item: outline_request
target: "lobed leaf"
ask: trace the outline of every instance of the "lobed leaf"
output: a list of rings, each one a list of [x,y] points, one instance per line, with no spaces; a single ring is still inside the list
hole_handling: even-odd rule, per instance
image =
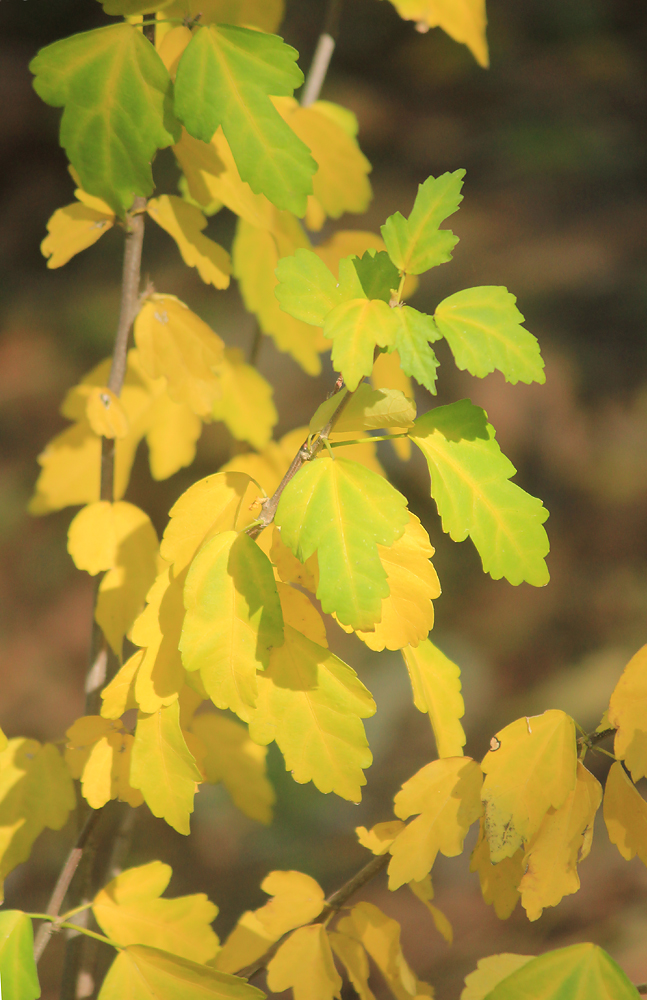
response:
[[[647,646],[643,646],[632,658],[625,668],[611,696],[608,714],[608,726],[616,728],[614,751],[616,757],[624,761],[635,782],[647,774]]]
[[[369,986],[370,969],[366,952],[358,940],[336,931],[329,931],[328,936],[333,952],[342,964],[350,981],[360,1000],[376,1000]]]
[[[124,732],[121,722],[109,721],[98,716],[85,716],[77,720],[66,732],[67,740],[65,752],[65,760],[73,777],[81,779],[83,795],[92,809],[101,809],[109,800],[117,798],[133,807],[141,805],[144,800],[141,792],[130,785],[130,772],[132,749],[134,741],[131,734]]]
[[[218,971],[210,966],[197,964],[151,947],[139,945],[132,945],[122,949],[108,971],[97,1000],[158,1000],[162,997],[166,1000],[209,1000],[263,1000],[264,994],[244,980]]]
[[[379,299],[353,298],[342,302],[326,316],[323,328],[323,336],[333,341],[331,356],[334,369],[340,372],[349,390],[354,391],[364,376],[369,376],[372,370],[375,347],[394,347],[399,325],[398,312]]]
[[[106,204],[107,212],[99,211],[80,202],[76,202],[55,211],[47,223],[48,234],[41,243],[41,253],[48,258],[47,267],[51,269],[63,266],[75,255],[94,244],[114,225],[115,217]]]
[[[409,646],[401,650],[408,671],[413,693],[415,707],[429,715],[439,758],[462,756],[466,737],[460,721],[464,714],[464,702],[461,694],[460,669],[427,639],[415,647]]]
[[[407,430],[413,425],[416,415],[415,401],[397,389],[371,389],[367,383],[361,383],[335,422],[335,432],[340,433],[351,431],[370,430],[383,428]],[[312,432],[314,417],[309,426]],[[343,396],[340,392],[337,396]]]
[[[465,988],[462,992],[460,1000],[484,1000],[488,997],[495,986],[510,975],[532,960],[533,956],[503,953],[478,960],[476,970],[465,977]]]
[[[267,966],[267,978],[268,988],[273,992],[281,992],[292,987],[294,1000],[332,1000],[340,995],[342,981],[335,967],[332,953],[325,927],[321,924],[311,924],[294,931],[283,943]]]
[[[524,874],[524,850],[520,847],[512,856],[503,858],[496,864],[492,864],[483,816],[480,821],[479,837],[471,856],[470,871],[477,872],[484,901],[493,906],[498,919],[507,919],[514,910],[520,897],[518,886]]]
[[[400,323],[395,338],[395,349],[398,353],[403,372],[414,379],[435,396],[436,390],[437,370],[439,363],[433,350],[429,344],[441,338],[432,318],[404,304],[398,311]]]
[[[220,397],[212,403],[212,415],[214,419],[224,421],[233,436],[238,440],[245,440],[259,449],[264,447],[271,438],[273,428],[278,420],[278,415],[272,399],[273,393],[272,385],[252,366],[246,363],[242,351],[233,348],[225,350],[224,357],[215,369],[220,382]]]
[[[485,4],[485,0],[391,0],[402,18],[416,21],[418,30],[425,31],[433,27],[439,26],[457,42],[466,44],[481,67],[487,68],[489,63],[486,35],[487,22]]]
[[[316,326],[323,326],[327,316],[341,301],[339,285],[330,269],[316,253],[309,249],[297,248],[293,256],[283,257],[278,263],[275,272],[278,283],[275,289],[275,294],[283,311],[298,320]]]
[[[430,902],[434,897],[434,889],[429,875],[422,880],[418,882],[413,881],[408,883],[408,887],[411,891],[423,904],[427,909],[432,917],[435,927],[450,946],[453,942],[453,929],[451,923],[442,911]]]
[[[605,786],[603,812],[609,838],[614,843],[625,860],[630,860],[637,855],[643,863],[647,866],[647,804],[629,778],[620,762],[616,761],[611,767]]]
[[[368,249],[362,256],[355,259],[353,263],[366,298],[371,299],[380,299],[389,304],[399,285],[399,272],[385,251],[375,252]]]
[[[24,912],[16,910],[2,910],[0,914],[0,981],[2,985],[4,1000],[37,1000],[41,995],[36,965],[33,952],[34,943],[32,921]]]
[[[231,267],[229,254],[218,244],[204,235],[202,231],[207,227],[207,220],[199,208],[176,196],[163,195],[148,201],[147,212],[175,241],[185,263],[190,267],[196,268],[202,280],[218,289],[224,289],[229,286]]]
[[[396,348],[389,353],[385,352],[380,353],[374,363],[370,379],[373,389],[396,389],[402,392],[408,398],[413,399],[414,393],[410,378],[405,374],[401,366],[401,358]],[[411,442],[408,438],[393,439],[390,443],[399,458],[403,461],[409,461],[411,454]]]
[[[451,252],[459,238],[449,231],[439,229],[440,223],[457,211],[462,198],[461,189],[465,171],[461,169],[451,173],[446,173],[437,178],[430,177],[419,186],[413,208],[407,220],[398,212],[388,218],[381,230],[389,256],[400,273],[420,274],[439,264],[451,260]]]

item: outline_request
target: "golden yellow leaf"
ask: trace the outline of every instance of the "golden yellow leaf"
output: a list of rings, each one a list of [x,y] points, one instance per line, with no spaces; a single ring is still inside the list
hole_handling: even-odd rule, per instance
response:
[[[176,701],[185,682],[186,676],[178,648],[184,619],[183,588],[186,576],[185,570],[176,577],[173,567],[167,566],[159,574],[147,595],[147,605],[134,623],[131,635],[132,641],[145,649],[134,682],[134,697],[141,711],[149,714]]]
[[[328,937],[333,951],[344,967],[350,981],[361,1000],[376,1000],[368,984],[370,972],[368,960],[366,953],[360,942],[353,938],[335,931],[328,931]]]
[[[95,434],[108,438],[123,438],[128,434],[129,424],[127,415],[118,397],[108,387],[95,387],[87,397],[86,411],[89,423]]]
[[[399,390],[410,399],[415,396],[410,377],[402,371],[400,357],[397,351],[393,349],[392,353],[384,352],[379,354],[375,361],[371,375],[371,385],[376,389],[382,388]],[[399,458],[404,461],[408,461],[411,455],[411,442],[407,437],[390,442]]]
[[[376,824],[369,830],[361,826],[356,828],[355,832],[361,845],[369,850],[376,855],[383,855],[387,853],[390,846],[400,832],[404,829],[405,825],[401,820],[394,820]]]
[[[610,727],[616,727],[614,750],[616,757],[625,761],[634,781],[638,781],[642,777],[647,776],[647,645],[645,645],[629,661],[611,696],[608,713],[608,720]]]
[[[9,740],[0,756],[0,902],[3,898],[2,884],[7,874],[29,857],[33,843],[45,827],[58,831],[65,825],[70,811],[76,807],[76,798],[70,774],[57,748],[52,744],[41,744],[35,740],[20,737]]]
[[[468,757],[455,757],[436,760],[425,766],[404,784],[394,799],[394,811],[399,818],[405,820],[413,814],[419,814],[396,838],[389,848],[392,858],[389,867],[389,888],[393,890],[408,882],[422,880],[432,870],[438,851],[450,858],[461,853],[465,837],[470,827],[480,816],[482,807],[479,795],[483,777],[478,764]]]
[[[221,394],[211,407],[214,419],[223,421],[236,439],[247,441],[258,449],[265,448],[272,435],[272,430],[279,418],[272,399],[273,388],[258,372],[255,368],[245,362],[243,352],[234,348],[226,350],[223,360],[215,369],[220,380]]]
[[[460,1000],[485,1000],[499,983],[533,959],[534,956],[528,956],[509,953],[503,953],[478,960],[477,969],[465,977],[465,987],[461,994]]]
[[[177,701],[149,715],[139,712],[132,755],[130,782],[132,786],[141,790],[145,800],[154,816],[161,817],[180,833],[188,835],[190,831],[190,819],[197,782],[202,781],[202,776],[188,747],[179,723],[179,707]]]
[[[123,731],[122,723],[109,721],[98,716],[87,716],[79,719],[68,729],[65,759],[73,777],[81,779],[83,795],[93,809],[102,808],[110,799],[117,798],[136,808],[143,803],[142,793],[130,786],[129,777],[133,737]]]
[[[95,897],[92,904],[92,911],[101,928],[107,936],[121,946],[143,944],[200,963],[205,963],[216,955],[219,945],[218,939],[210,925],[217,915],[217,907],[202,893],[169,899],[160,898],[171,878],[172,868],[160,861],[154,861],[139,867],[128,869],[109,882]]]
[[[537,832],[527,845],[523,861],[525,873],[518,887],[529,920],[533,921],[540,917],[544,907],[557,905],[565,895],[577,892],[581,886],[576,864],[587,856],[590,850],[593,833],[593,823],[602,798],[602,788],[596,778],[578,760],[577,767],[577,782],[575,788],[557,810],[549,810]]]
[[[102,690],[101,695],[103,702],[101,710],[101,716],[106,719],[119,719],[126,711],[138,707],[134,695],[134,683],[137,672],[146,650],[137,650],[126,662],[107,686]]]
[[[320,923],[296,929],[281,946],[267,966],[267,981],[269,990],[277,993],[292,987],[294,1000],[329,1000],[340,995],[342,981],[335,967],[332,953],[325,928]]]
[[[286,584],[278,582],[277,587],[280,599],[284,622],[320,646],[327,648],[328,645],[324,620],[307,596],[301,592]]]
[[[73,779],[80,779],[92,749],[95,743],[109,734],[122,728],[120,723],[115,724],[109,720],[96,716],[82,716],[66,731],[67,741],[65,752],[65,759]]]
[[[153,294],[146,300],[135,321],[134,335],[142,365],[151,378],[166,377],[169,395],[177,403],[185,403],[199,416],[210,418],[213,405],[221,393],[219,379],[214,373],[214,367],[222,363],[224,355],[224,343],[203,321],[175,296]]]
[[[439,757],[462,756],[466,738],[460,720],[464,714],[464,704],[461,692],[460,669],[428,640],[419,644],[417,648],[407,647],[401,651],[409,674],[416,708],[429,715]]]
[[[479,64],[487,69],[489,61],[486,33],[487,20],[484,0],[391,0],[402,18],[415,21],[420,31],[439,26],[457,42],[466,44]]]
[[[115,215],[109,208],[106,213],[80,202],[75,202],[56,211],[47,223],[48,235],[41,243],[41,250],[44,256],[48,258],[47,268],[58,268],[67,263],[73,256],[94,244],[106,232],[114,225]]]
[[[432,917],[435,927],[448,944],[452,944],[453,940],[453,929],[451,923],[443,912],[431,902],[434,897],[434,892],[431,878],[429,875],[419,882],[413,881],[408,883],[408,887],[416,897],[425,905]]]
[[[380,970],[389,988],[397,1000],[407,1000],[425,993],[431,996],[429,987],[425,984],[420,983],[406,961],[401,948],[400,939],[401,929],[398,922],[386,916],[379,908],[368,902],[360,902],[353,907],[349,915],[339,921],[336,928],[340,933],[359,941]]]
[[[223,782],[235,805],[248,817],[268,825],[272,819],[272,807],[275,800],[274,790],[266,775],[266,748],[261,747],[250,739],[247,728],[237,721],[216,713],[203,713],[194,718],[191,731],[199,738],[206,748],[206,755],[202,763],[207,783]]]
[[[216,957],[210,964],[220,971],[230,974],[234,974],[262,956],[268,948],[276,939],[268,933],[253,911],[245,911],[241,916]]]
[[[167,69],[174,82],[178,64],[181,56],[192,37],[192,33],[189,28],[184,25],[158,25],[156,32],[156,47],[159,55]],[[170,28],[162,35],[162,28]]]
[[[270,557],[282,581],[287,584],[295,584],[315,593],[317,588],[318,580],[318,569],[316,552],[307,560],[305,564],[300,562],[282,540],[279,527],[273,525],[272,539],[270,553]]]
[[[229,254],[218,244],[204,235],[202,231],[207,227],[207,221],[200,209],[177,196],[163,195],[148,201],[147,212],[175,241],[185,263],[190,267],[195,267],[203,281],[219,289],[227,288],[230,282],[231,264]]]
[[[156,480],[166,479],[181,468],[191,465],[196,455],[196,443],[202,431],[202,421],[186,403],[176,403],[165,391],[154,399],[146,416],[145,435],[149,450],[149,461],[152,478]],[[159,382],[166,380],[155,380]]]
[[[520,896],[518,886],[524,873],[523,859],[525,851],[521,847],[510,857],[504,858],[495,865],[491,862],[490,851],[485,831],[484,821],[481,817],[478,841],[471,855],[470,870],[478,873],[482,895],[485,902],[492,905],[499,919],[507,919],[515,908]]]
[[[573,720],[562,711],[549,709],[541,715],[517,720],[496,734],[492,749],[486,754],[481,766],[486,775],[481,795],[485,806],[485,826],[492,862],[496,864],[504,858],[512,856],[522,844],[528,843],[537,831],[550,807],[558,809],[575,788],[577,752]]]
[[[615,762],[610,769],[605,786],[603,812],[609,838],[618,848],[624,859],[630,860],[637,855],[643,863],[647,866],[647,804],[629,778],[620,762]]]
[[[255,479],[268,496],[272,495],[282,479],[295,455],[308,436],[308,427],[296,428],[277,441],[270,441],[260,454],[249,453],[238,455],[221,467],[220,472],[239,472]],[[238,527],[244,526],[258,516],[257,512],[246,512],[241,509]],[[249,521],[245,522],[244,515],[249,516]]]

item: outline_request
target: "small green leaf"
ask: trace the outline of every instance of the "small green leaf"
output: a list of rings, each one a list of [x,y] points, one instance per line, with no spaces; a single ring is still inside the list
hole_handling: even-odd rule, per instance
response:
[[[542,525],[549,514],[539,501],[508,480],[517,470],[501,452],[495,438],[494,428],[488,423],[485,411],[465,399],[447,406],[437,407],[417,419],[410,436],[426,457],[431,477],[431,494],[436,502],[444,529],[456,541],[463,541],[469,534],[481,557],[484,570],[495,579],[505,578],[515,586],[525,580],[535,586],[545,586],[549,578],[544,558],[549,550],[548,536]]]
[[[429,177],[419,188],[412,212],[407,220],[398,212],[389,217],[381,229],[389,256],[401,273],[420,274],[439,264],[451,260],[451,252],[459,238],[447,230],[439,230],[440,223],[456,211],[462,199],[461,188],[465,171],[461,169],[451,173],[446,173],[436,179]]]
[[[369,250],[360,258],[354,258],[353,263],[365,294],[368,299],[381,299],[388,304],[391,299],[392,290],[397,290],[399,283],[399,272],[386,252]]]
[[[344,386],[340,391],[335,393],[324,401],[317,409],[311,419],[309,426],[309,433],[314,434],[320,432],[332,418],[340,406],[343,400],[348,393],[348,389]]]
[[[341,294],[338,283],[330,270],[317,254],[308,249],[297,249],[293,256],[281,258],[275,270],[278,283],[275,287],[275,295],[284,311],[295,318],[311,325],[322,327],[327,316],[341,301]]]
[[[0,987],[2,1000],[36,1000],[41,994],[33,952],[34,947],[32,921],[24,912],[15,910],[0,911]]]
[[[405,374],[413,378],[435,396],[438,361],[434,351],[428,344],[441,338],[432,317],[407,306],[403,306],[397,310],[400,322],[395,341],[395,348],[400,355],[401,367]]]
[[[209,142],[220,124],[229,143],[242,179],[248,182],[255,193],[263,193],[279,208],[289,210],[300,216],[305,215],[308,194],[312,194],[312,176],[318,167],[306,146],[283,120],[270,101],[269,96],[290,96],[303,81],[303,75],[296,64],[298,53],[277,36],[230,25],[211,25],[198,29],[179,61],[175,87],[175,111],[193,137]]]
[[[364,382],[358,388],[343,410],[334,427],[335,432],[345,432],[377,429],[382,428],[398,428],[407,429],[412,426],[416,415],[415,403],[400,390],[390,389],[373,389]]]
[[[380,299],[353,298],[336,306],[326,318],[323,329],[324,336],[333,340],[331,358],[334,369],[341,373],[348,388],[353,392],[363,377],[370,375],[373,367],[375,346],[388,347],[394,345],[400,323],[397,309],[393,309]]]
[[[317,550],[320,577],[317,595],[326,613],[335,613],[343,624],[369,632],[381,615],[381,601],[390,594],[386,574],[379,557],[377,544],[391,546],[403,533],[408,521],[405,498],[380,476],[356,462],[322,456],[304,465],[283,492],[275,518],[283,540],[302,563]]]
[[[30,63],[30,70],[35,74],[34,89],[45,102],[56,107],[64,107],[59,140],[77,172],[84,190],[103,199],[122,217],[137,197],[150,195],[154,188],[151,164],[157,150],[179,141],[180,127],[172,112],[172,84],[167,70],[154,48],[134,26],[122,23],[71,36],[43,48]]]
[[[544,365],[536,338],[521,326],[525,318],[515,306],[516,298],[502,286],[483,286],[463,290],[443,300],[435,310],[435,321],[441,333],[447,340],[454,356],[457,367],[481,378],[495,370],[501,371],[508,382],[515,384],[519,381],[545,383]]]

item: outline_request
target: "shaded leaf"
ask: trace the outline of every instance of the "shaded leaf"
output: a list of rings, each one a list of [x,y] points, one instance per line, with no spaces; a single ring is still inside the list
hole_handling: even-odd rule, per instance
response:
[[[280,598],[284,622],[320,646],[328,648],[325,625],[323,619],[307,595],[282,582],[277,582],[277,588]]]
[[[284,9],[283,0],[169,0],[155,0],[152,4],[148,1],[146,11],[163,9],[166,17],[188,18],[192,19],[201,14],[201,23],[223,23],[247,26],[254,26],[268,32],[273,32],[278,28],[283,17]],[[139,5],[140,10],[146,0],[107,0],[108,3],[123,5],[129,2]]]
[[[481,818],[478,841],[471,855],[470,871],[478,872],[482,895],[485,902],[493,906],[498,919],[507,919],[514,910],[520,897],[518,886],[524,874],[524,850],[520,847],[512,856],[501,859],[496,865],[492,863],[483,817]]]
[[[108,719],[119,719],[126,711],[137,707],[134,693],[135,678],[146,650],[139,650],[130,657],[117,673],[110,683],[102,689],[101,694],[103,702],[101,710],[101,717]]]
[[[617,729],[614,742],[614,750],[616,757],[625,761],[634,781],[638,781],[642,777],[647,776],[647,646],[643,646],[628,663],[611,696],[608,717],[609,726]]]
[[[143,649],[133,687],[134,698],[141,711],[150,714],[177,700],[186,678],[178,647],[184,620],[183,590],[186,572],[176,574],[171,567],[165,566],[157,577],[146,598],[147,604],[132,626],[131,640]],[[140,653],[134,653],[135,659]]]
[[[333,952],[341,962],[353,987],[361,1000],[376,1000],[368,984],[370,972],[367,955],[360,942],[353,938],[335,931],[329,931],[328,936]]]
[[[416,21],[418,30],[425,31],[438,25],[457,42],[466,44],[480,65],[487,69],[489,62],[486,35],[487,20],[484,0],[391,0],[401,17]]]
[[[212,404],[212,415],[214,419],[224,421],[233,436],[238,440],[244,440],[261,450],[271,438],[273,428],[278,421],[278,415],[273,402],[273,389],[269,382],[252,366],[245,362],[243,353],[238,349],[226,349],[224,357],[215,369],[220,383],[220,397]]]
[[[118,397],[107,387],[95,387],[88,396],[86,404],[86,414],[91,427],[95,434],[109,438],[122,438],[127,436],[129,429],[129,423],[127,415]]]
[[[439,264],[451,260],[451,251],[459,240],[451,231],[439,229],[440,223],[457,211],[462,198],[461,189],[465,171],[461,169],[451,173],[446,173],[437,178],[430,177],[419,186],[413,208],[407,220],[398,212],[388,218],[381,230],[389,256],[401,273],[420,274]]]
[[[397,389],[371,389],[367,383],[361,383],[335,423],[335,431],[339,432],[385,428],[396,428],[407,429],[413,425],[416,414],[415,402]]]
[[[190,267],[195,267],[203,281],[212,284],[216,289],[228,288],[231,269],[229,254],[218,244],[204,235],[202,231],[207,227],[207,220],[199,209],[177,196],[162,195],[149,201],[147,205],[147,212],[175,241],[185,263]]]
[[[77,720],[67,731],[65,759],[73,778],[81,778],[83,794],[91,808],[100,810],[109,800],[117,798],[135,808],[143,803],[142,793],[130,785],[129,777],[133,742],[133,736],[124,732],[122,724],[97,716],[84,716]]]
[[[428,992],[429,988],[419,982],[407,962],[402,952],[400,941],[401,928],[398,922],[386,916],[379,908],[368,902],[361,902],[352,907],[349,915],[342,918],[337,924],[336,928],[339,932],[360,942],[379,969],[396,1000],[406,1000]]]
[[[353,263],[362,287],[367,299],[380,299],[389,304],[392,297],[393,291],[397,291],[400,279],[398,270],[392,262],[388,254],[384,251],[376,252],[367,250],[361,258],[354,258]]]
[[[390,353],[382,352],[376,358],[370,378],[371,385],[375,389],[395,389],[401,391],[407,398],[414,399],[414,390],[410,379],[404,372],[401,366],[401,359],[397,350],[393,349]],[[411,441],[407,438],[398,438],[389,442],[400,459],[407,462],[411,455]]]
[[[461,692],[460,669],[427,639],[416,647],[408,646],[402,652],[412,685],[415,707],[429,715],[439,757],[462,756],[466,737],[460,721],[464,714],[464,704]]]
[[[431,902],[434,897],[434,889],[429,875],[419,882],[413,881],[407,884],[412,892],[425,906],[431,915],[435,926],[438,931],[448,944],[452,944],[453,940],[453,929],[451,923],[442,911]]]
[[[211,997],[226,1000],[263,1000],[264,994],[244,980],[218,971],[212,967],[195,963],[153,948],[140,945],[132,945],[122,950],[109,969],[99,994],[99,1000],[157,1000],[162,997],[166,1000],[204,1000]]]
[[[293,990],[294,1000],[329,1000],[340,995],[342,981],[335,967],[331,949],[325,928],[320,923],[300,928],[294,931],[278,950],[267,966],[267,978],[268,988],[274,992],[281,992],[289,988]]]
[[[610,768],[605,787],[603,812],[609,838],[618,848],[621,854],[627,861],[637,855],[643,863],[647,866],[647,804],[629,778],[620,762],[615,762]]]
[[[2,910],[0,914],[0,981],[2,985],[2,997],[6,1000],[37,1000],[41,993],[33,951],[34,946],[32,921],[24,912],[16,910]]]
[[[323,326],[327,316],[342,300],[339,285],[330,269],[316,253],[309,249],[297,248],[293,256],[286,256],[279,260],[275,272],[278,283],[275,289],[275,295],[284,311],[296,319],[310,325]]]

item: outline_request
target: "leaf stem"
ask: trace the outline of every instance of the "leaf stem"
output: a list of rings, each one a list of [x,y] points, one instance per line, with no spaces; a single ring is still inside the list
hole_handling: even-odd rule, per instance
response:
[[[402,434],[391,434],[375,436],[371,435],[364,438],[332,442],[331,441],[329,447],[334,448],[348,446],[352,445],[365,444],[369,442],[375,442],[406,438],[410,437],[408,433],[404,433]]]
[[[26,913],[25,915],[32,919],[41,919],[46,921],[50,921],[50,926],[55,930],[62,928],[66,928],[75,930],[87,936],[107,944],[120,951],[121,946],[105,936],[92,931],[78,924],[65,920],[60,920],[48,914],[34,913]]]
[[[337,41],[343,0],[330,0],[323,29],[318,41],[305,84],[301,100],[301,106],[306,107],[318,100],[330,63]]]

